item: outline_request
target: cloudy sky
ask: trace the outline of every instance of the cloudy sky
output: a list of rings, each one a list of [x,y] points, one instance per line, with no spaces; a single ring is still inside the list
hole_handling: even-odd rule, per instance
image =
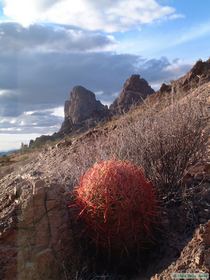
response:
[[[125,80],[133,73],[138,73],[148,81],[156,90],[162,82],[167,82],[180,76],[190,69],[193,63],[200,58],[206,60],[210,55],[210,0],[114,0],[79,0],[75,1],[67,0],[0,0],[0,150],[7,150],[20,147],[20,142],[25,142],[42,134],[49,134],[58,130],[63,118],[63,105],[72,87],[76,85],[82,85],[95,92],[99,100],[106,104],[110,104],[119,92]]]

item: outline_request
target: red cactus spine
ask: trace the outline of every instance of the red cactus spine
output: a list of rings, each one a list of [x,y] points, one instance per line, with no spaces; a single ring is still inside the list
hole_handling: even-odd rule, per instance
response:
[[[136,247],[151,239],[154,218],[157,214],[156,200],[152,184],[146,180],[142,171],[139,167],[127,161],[110,160],[97,163],[84,174],[80,181],[79,185],[75,190],[76,204],[79,209],[79,218],[85,223],[88,235],[97,245],[106,249],[123,250],[127,251]]]

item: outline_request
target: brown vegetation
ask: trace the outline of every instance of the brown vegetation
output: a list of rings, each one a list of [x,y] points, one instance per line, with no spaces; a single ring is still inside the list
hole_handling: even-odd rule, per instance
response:
[[[208,137],[207,122],[206,99],[199,96],[194,96],[181,99],[178,95],[174,95],[172,100],[171,97],[165,97],[165,102],[168,106],[160,109],[158,104],[152,102],[142,105],[139,109],[124,116],[117,122],[117,127],[109,133],[104,132],[100,135],[92,135],[92,144],[90,145],[89,141],[82,144],[71,162],[72,168],[72,177],[76,180],[89,167],[96,161],[114,158],[125,160],[129,160],[143,167],[147,176],[158,188],[170,190],[177,190],[183,184],[183,180],[190,168],[201,160],[206,152]]]

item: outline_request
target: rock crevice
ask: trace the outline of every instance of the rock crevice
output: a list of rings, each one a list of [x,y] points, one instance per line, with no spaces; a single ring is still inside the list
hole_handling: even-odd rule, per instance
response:
[[[22,192],[18,199],[12,200],[12,205],[8,206],[10,209],[11,224],[9,226],[5,224],[5,228],[0,236],[0,278],[10,280],[17,279],[26,280],[30,279],[34,280],[59,279],[71,279],[76,271],[75,265],[77,260],[76,254],[73,252],[74,248],[73,244],[74,240],[72,230],[69,223],[68,202],[68,197],[65,192],[65,190],[61,185],[50,183],[49,185],[42,180],[26,180],[22,179],[19,184],[21,188]],[[66,278],[67,273],[71,275]]]

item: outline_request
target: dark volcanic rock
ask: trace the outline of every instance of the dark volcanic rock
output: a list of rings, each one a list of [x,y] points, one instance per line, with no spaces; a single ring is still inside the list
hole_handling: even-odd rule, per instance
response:
[[[206,61],[204,61],[200,60],[196,62],[194,66],[192,68],[187,74],[175,81],[171,81],[173,82],[169,85],[163,84],[162,85],[159,91],[160,93],[167,92],[185,92],[185,93],[196,88],[197,87],[202,85],[210,81],[210,59]]]
[[[160,91],[161,93],[166,92],[171,92],[172,86],[167,84],[163,83],[160,88]]]
[[[186,90],[193,88],[194,88],[203,84],[210,81],[210,59],[208,60],[203,62],[202,60],[197,61],[196,63],[190,71],[182,78],[177,81],[177,82],[181,82],[181,87],[182,87]]]
[[[127,112],[132,106],[137,105],[143,101],[147,96],[153,93],[154,93],[154,91],[149,85],[145,79],[140,78],[140,75],[133,75],[128,79],[127,79],[119,96],[113,103],[110,107],[110,110],[112,114],[120,114],[124,112]]]
[[[94,93],[81,86],[77,86],[72,89],[70,96],[70,100],[66,101],[64,106],[65,118],[61,128],[60,132],[65,133],[69,133],[75,130],[82,128],[87,128],[93,126],[99,122],[106,119],[108,116],[108,107],[103,105],[100,101],[96,100]]]
[[[103,105],[100,101],[96,100],[95,94],[92,92],[81,86],[75,86],[72,90],[70,94],[70,99],[65,102],[64,107],[64,113],[65,117],[61,127],[60,131],[51,135],[43,135],[35,139],[35,141],[31,140],[29,146],[31,148],[40,147],[48,141],[52,141],[56,140],[61,139],[64,135],[77,132],[84,131],[96,125],[100,122],[106,120],[109,116],[109,112],[108,107]]]
[[[154,91],[148,84],[146,80],[140,78],[140,75],[132,75],[125,83],[123,89],[118,98],[114,101],[109,110],[107,106],[103,105],[100,101],[96,100],[95,94],[87,89],[81,86],[75,86],[72,90],[70,94],[70,99],[65,102],[64,107],[64,113],[65,117],[59,132],[55,133],[51,136],[42,136],[38,137],[35,141],[31,141],[29,145],[30,148],[41,146],[48,141],[52,141],[60,139],[67,134],[71,134],[79,132],[83,132],[88,129],[95,126],[100,122],[105,121],[109,119],[111,115],[120,114],[129,110],[133,106],[138,104],[150,94],[154,93]]]

